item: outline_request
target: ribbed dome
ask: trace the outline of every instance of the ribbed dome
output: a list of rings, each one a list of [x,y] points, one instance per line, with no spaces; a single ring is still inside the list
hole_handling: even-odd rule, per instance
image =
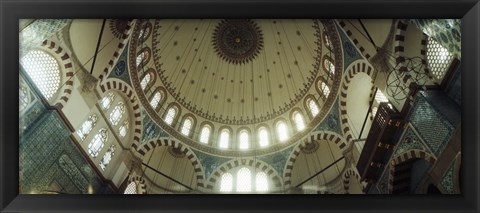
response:
[[[138,79],[136,88],[139,95],[146,94],[144,105],[148,105],[150,96],[157,86],[167,97],[160,110],[146,110],[156,114],[150,116],[162,124],[166,108],[175,105],[182,114],[193,114],[195,119],[211,123],[218,126],[227,126],[235,131],[243,126],[254,129],[257,124],[273,125],[274,121],[280,119],[291,120],[292,109],[298,109],[307,118],[306,99],[307,95],[315,100],[321,113],[316,117],[323,117],[330,108],[338,89],[341,73],[335,73],[335,67],[341,66],[341,58],[331,45],[340,46],[334,24],[318,20],[305,19],[301,20],[210,20],[206,19],[194,20],[166,20],[149,20],[137,25],[130,48],[130,63],[133,79]],[[153,87],[146,86],[146,80],[156,82]],[[152,31],[151,36],[145,39],[143,35]],[[145,77],[153,69],[155,74]],[[316,124],[323,119],[316,119]],[[325,63],[326,59],[333,64]]]

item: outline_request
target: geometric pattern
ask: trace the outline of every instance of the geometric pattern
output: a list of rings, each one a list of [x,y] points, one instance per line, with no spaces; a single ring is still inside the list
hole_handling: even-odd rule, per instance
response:
[[[114,192],[99,175],[95,172],[95,168],[90,166],[87,160],[79,149],[73,144],[75,143],[70,137],[71,133],[61,117],[56,111],[50,111],[44,110],[38,119],[28,127],[20,138],[19,151],[19,193],[46,193],[50,192],[74,194],[84,193],[90,193],[88,186],[90,186],[94,193],[99,193],[110,194]]]
[[[450,194],[455,194],[454,185],[454,168],[455,160],[454,162],[453,160],[448,169],[442,178],[440,183],[449,195]]]
[[[420,135],[424,140],[432,152],[438,157],[445,147],[449,140],[451,136],[454,129],[452,125],[436,111],[434,107],[429,104],[423,95],[419,95],[416,99],[413,105],[410,116],[410,121],[413,127],[417,130]]]

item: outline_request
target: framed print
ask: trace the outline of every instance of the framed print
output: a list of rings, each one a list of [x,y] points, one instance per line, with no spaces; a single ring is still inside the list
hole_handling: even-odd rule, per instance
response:
[[[2,99],[1,130],[1,212],[70,211],[173,211],[259,211],[321,211],[372,211],[427,211],[476,212],[478,196],[478,100],[479,6],[477,1],[451,2],[420,1],[416,2],[388,1],[383,2],[271,1],[246,2],[242,1],[83,2],[79,1],[51,2],[1,1],[1,95]],[[19,103],[10,102],[18,95]]]

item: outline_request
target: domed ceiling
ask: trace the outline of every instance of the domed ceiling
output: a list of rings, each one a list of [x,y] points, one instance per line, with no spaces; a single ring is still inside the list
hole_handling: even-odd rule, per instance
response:
[[[175,136],[184,137],[177,133],[180,126],[170,128],[163,122],[164,112],[173,103],[180,108],[179,123],[185,113],[195,115],[196,123],[194,131],[199,132],[200,124],[207,122],[215,126],[214,131],[218,131],[219,127],[226,126],[236,133],[237,129],[244,127],[255,130],[256,125],[270,125],[269,129],[273,134],[275,121],[282,118],[290,124],[292,109],[297,109],[303,114],[308,129],[321,122],[330,108],[337,93],[341,77],[342,62],[338,35],[334,23],[330,21],[304,19],[300,20],[283,19],[279,20],[223,20],[219,19],[181,20],[167,19],[163,20],[144,20],[136,25],[129,49],[129,64],[135,89],[148,113],[157,123]],[[167,91],[160,110],[155,110],[148,106],[152,91],[157,87]],[[146,70],[155,69],[154,85],[149,89],[142,88],[140,84]],[[321,112],[312,117],[306,108],[305,97],[314,98]],[[203,145],[199,145],[197,135],[184,138],[187,144],[205,150]],[[137,66],[136,59],[143,51],[150,55],[144,64]],[[332,95],[325,97],[319,89],[320,82],[324,82]],[[337,72],[328,72],[329,67],[323,64],[325,58],[331,59]],[[151,36],[144,38],[146,31],[151,31]]]

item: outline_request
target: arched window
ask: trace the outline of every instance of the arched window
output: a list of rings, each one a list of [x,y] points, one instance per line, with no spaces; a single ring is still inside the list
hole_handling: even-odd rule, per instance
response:
[[[223,192],[231,192],[233,187],[233,178],[231,174],[229,173],[224,173],[221,177],[220,191]]]
[[[171,125],[173,122],[177,112],[175,108],[174,107],[170,107],[172,108],[169,108],[166,115],[164,120],[167,124]]]
[[[143,40],[144,40],[149,36],[151,29],[149,24],[146,24],[140,28],[140,30],[139,34],[138,39]]]
[[[126,188],[124,192],[124,194],[137,194],[137,185],[136,183],[132,181]]]
[[[125,112],[125,107],[124,103],[120,101],[114,108],[110,114],[110,121],[113,126],[117,125],[120,120]]]
[[[251,173],[249,169],[244,167],[240,169],[237,174],[237,192],[250,192],[251,190]]]
[[[288,132],[287,126],[284,121],[279,121],[276,126],[277,127],[277,131],[278,139],[282,142],[288,139],[288,134],[287,130]]]
[[[265,127],[261,127],[259,130],[259,143],[260,147],[265,147],[269,145],[269,137],[267,129]]]
[[[142,90],[146,90],[145,89],[150,82],[151,80],[151,75],[152,75],[149,71],[143,78],[141,82],[140,83]]]
[[[93,114],[88,117],[88,118],[76,132],[77,134],[81,139],[83,141],[93,128],[96,124],[97,119],[97,115],[95,114]]]
[[[119,128],[119,136],[122,138],[126,136],[129,125],[129,123],[128,119],[126,120],[125,120],[121,126]]]
[[[161,98],[161,94],[158,90],[154,95],[151,101],[150,102],[151,107],[154,109],[156,109],[162,97]],[[142,86],[143,88],[143,85]]]
[[[432,37],[428,37],[427,46],[427,59],[428,65],[432,73],[435,77],[438,80],[442,80],[444,76],[451,61],[453,57],[452,56],[448,51],[448,50],[435,41]]]
[[[330,88],[323,82],[320,82],[322,83],[318,86],[320,86],[320,90],[322,91],[325,98],[327,98],[329,96],[330,92]]]
[[[108,135],[107,130],[104,128],[100,130],[99,131],[94,137],[88,146],[88,152],[90,155],[90,156],[94,158],[97,157],[100,151],[103,147],[106,141],[107,141]]]
[[[293,117],[295,125],[298,131],[303,131],[301,130],[305,129],[305,124],[302,114],[299,112],[297,111],[293,113]]]
[[[112,101],[113,103],[114,97],[115,97],[113,93],[109,92],[102,98],[101,103],[101,105],[104,110],[106,110],[110,108]]]
[[[205,125],[202,129],[200,136],[200,142],[206,144],[208,143],[210,135],[211,129],[208,125]]]
[[[249,136],[247,131],[246,130],[242,130],[240,133],[239,138],[239,148],[243,150],[248,149],[249,147]]]
[[[136,64],[137,68],[139,66],[146,61],[147,58],[149,58],[149,52],[146,50],[142,51],[137,57],[136,60]]]
[[[183,135],[187,136],[191,133],[190,132],[192,125],[192,119],[190,118],[186,118],[183,123],[182,127],[181,132]]]
[[[60,87],[61,76],[60,67],[57,61],[54,57],[47,53],[43,51],[38,50],[34,50],[29,52],[21,59],[21,63],[23,67],[33,82],[37,87],[41,93],[47,100],[51,99]]]
[[[330,50],[334,49],[332,48],[332,44],[330,39],[326,33],[324,33],[323,36],[325,44],[326,47]]]
[[[332,60],[326,57],[324,57],[323,65],[325,70],[329,72],[330,73],[329,75],[331,76],[335,74],[335,65],[334,65]]]
[[[259,192],[265,192],[269,190],[268,183],[268,179],[266,173],[262,172],[258,172],[256,175],[256,191]]]
[[[113,143],[106,152],[100,162],[100,164],[99,164],[102,170],[105,171],[105,170],[115,153],[115,146]]]
[[[229,147],[229,131],[225,129],[221,131],[219,144],[219,148],[225,149]]]
[[[307,102],[308,103],[308,107],[312,116],[313,117],[314,117],[319,113],[319,109],[316,103],[313,99],[310,98]]]

